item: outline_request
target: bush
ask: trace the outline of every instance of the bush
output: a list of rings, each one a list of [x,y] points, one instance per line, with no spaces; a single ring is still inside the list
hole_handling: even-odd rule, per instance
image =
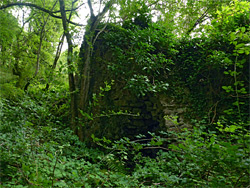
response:
[[[150,137],[139,135],[137,141],[126,138],[113,142],[104,138],[100,139],[91,136],[104,149],[90,148],[86,147],[66,125],[60,122],[60,117],[54,117],[49,105],[38,100],[26,96],[21,101],[11,101],[3,98],[0,103],[0,144],[1,186],[6,187],[78,187],[160,187],[245,187],[249,186],[250,145],[249,132],[246,125],[240,122],[236,124],[222,119],[216,123],[216,130],[209,129],[201,124],[197,124],[192,131],[183,129],[181,133],[170,132],[161,132],[160,136],[150,133]]]
[[[126,166],[129,163],[133,162],[134,166],[133,170],[130,169],[132,179],[138,183],[137,186],[142,187],[146,186],[163,187],[247,187],[249,184],[249,176],[250,172],[249,168],[250,164],[249,156],[250,152],[250,147],[249,133],[245,133],[243,134],[232,130],[228,136],[232,139],[228,139],[225,135],[209,131],[208,132],[204,131],[200,128],[194,128],[193,131],[184,130],[180,133],[161,132],[165,137],[160,137],[153,134],[151,139],[146,139],[142,138],[136,141],[132,141],[126,138],[107,146],[108,141],[104,139],[101,140],[95,139],[108,149],[112,149],[113,153],[115,153],[114,161],[118,160]],[[153,158],[145,155],[145,150],[158,150],[157,156]],[[170,139],[176,139],[176,143],[168,144],[168,143]],[[232,138],[237,137],[237,140]],[[237,127],[240,129],[241,125]]]

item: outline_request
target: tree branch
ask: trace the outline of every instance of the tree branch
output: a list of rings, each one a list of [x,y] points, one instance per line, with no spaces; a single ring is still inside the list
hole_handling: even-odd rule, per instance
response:
[[[54,12],[39,6],[35,4],[29,3],[22,3],[18,2],[20,3],[11,3],[6,5],[0,6],[0,10],[2,10],[10,7],[17,6],[23,6],[32,7],[47,13],[51,16],[55,18],[62,19],[62,17],[56,15],[53,13],[61,12],[59,11],[54,11]],[[84,26],[84,25],[77,23],[71,21],[67,19],[67,22],[74,25],[79,26]],[[69,10],[67,11],[71,11],[73,10]],[[76,9],[79,8],[78,6]]]
[[[84,40],[81,46],[80,53],[80,57],[82,60],[78,67],[80,74],[80,79],[78,84],[80,89],[80,94],[81,96],[79,102],[79,106],[80,110],[85,111],[88,107],[88,101],[90,89],[90,70],[91,56],[93,48],[93,40],[97,40],[95,39],[94,38],[94,33],[99,24],[101,20],[108,11],[113,4],[114,4],[115,0],[111,0],[105,4],[105,6],[102,11],[102,12],[98,13],[97,16],[94,15],[92,7],[91,0],[88,0],[89,6],[91,13],[91,15],[88,21],[88,26],[85,33]]]
[[[44,23],[43,22],[42,27],[40,33],[40,38],[37,54],[36,66],[36,70],[34,75],[32,79],[30,80],[28,80],[28,81],[24,88],[24,91],[27,91],[29,86],[31,82],[31,80],[33,80],[38,74],[40,67],[40,56],[42,48],[43,39],[46,25],[47,24],[49,19],[49,14],[46,19],[45,19],[44,15],[42,15]],[[54,9],[57,3],[57,1],[56,1],[51,9],[51,11]]]
[[[188,30],[187,34],[189,34],[193,31],[195,27],[206,20],[207,19],[203,19],[205,18],[207,14],[209,9],[211,8],[209,6],[204,13],[200,16],[192,27]]]
[[[88,5],[90,10],[91,16],[92,17],[94,17],[94,14],[92,5],[91,0],[88,0]]]
[[[60,39],[59,44],[58,44],[56,53],[52,67],[52,69],[48,77],[48,83],[47,83],[45,88],[44,89],[44,90],[48,90],[50,86],[50,83],[52,79],[53,73],[56,67],[58,60],[60,57],[61,52],[65,36],[64,34],[63,34]]]
[[[64,0],[59,0],[60,5],[60,9],[62,18],[63,30],[64,28],[64,34],[67,40],[68,46],[68,54],[67,61],[68,67],[69,87],[71,94],[71,129],[78,135],[80,140],[82,141],[83,139],[84,138],[80,137],[84,135],[80,133],[82,128],[80,126],[78,130],[76,119],[78,116],[78,112],[76,90],[75,79],[72,69],[73,71],[73,61],[72,63],[73,48],[72,37],[69,31],[67,19],[65,9],[65,4]]]
[[[70,12],[75,11],[85,4],[86,3],[83,3],[81,4],[75,8],[74,9],[66,10],[64,11],[66,12]],[[55,13],[60,13],[60,10],[55,11],[51,12],[54,14]],[[75,1],[73,2],[72,3],[72,4],[76,2]]]
[[[115,2],[115,0],[109,0],[111,1],[107,2],[101,13],[97,16],[102,18],[110,8]]]

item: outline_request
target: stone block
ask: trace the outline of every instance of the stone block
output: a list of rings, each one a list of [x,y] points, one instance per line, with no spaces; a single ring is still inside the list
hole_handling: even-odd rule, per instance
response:
[[[179,114],[181,114],[185,112],[185,108],[179,108],[175,111]]]

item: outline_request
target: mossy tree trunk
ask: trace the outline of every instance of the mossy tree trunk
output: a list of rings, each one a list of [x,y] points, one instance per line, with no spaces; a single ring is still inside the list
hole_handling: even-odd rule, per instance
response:
[[[106,3],[102,11],[95,15],[92,5],[91,0],[88,0],[88,4],[90,11],[90,17],[87,24],[83,42],[82,43],[79,56],[81,57],[78,63],[78,67],[79,75],[75,76],[70,70],[73,65],[72,58],[73,51],[73,47],[70,33],[69,32],[65,9],[64,0],[60,0],[60,4],[61,14],[63,22],[64,31],[68,44],[68,55],[69,77],[69,83],[71,95],[71,122],[73,130],[75,131],[81,141],[85,140],[84,139],[84,135],[83,128],[79,120],[84,118],[80,112],[87,112],[89,101],[90,86],[90,82],[91,56],[95,39],[95,32],[100,22],[104,16],[110,9],[113,4],[114,4],[115,0],[111,0]]]
[[[115,0],[110,0],[105,6],[102,11],[95,15],[93,10],[91,0],[88,0],[88,4],[90,9],[91,15],[88,21],[88,23],[84,37],[83,43],[82,43],[80,51],[80,62],[78,67],[80,72],[79,85],[80,96],[79,105],[80,110],[86,111],[88,106],[89,95],[90,81],[90,71],[91,57],[95,39],[95,32],[100,22],[104,16],[108,11],[113,4]]]
[[[68,23],[66,15],[65,6],[64,0],[59,0],[60,6],[60,10],[62,18],[63,26],[64,30],[64,34],[66,37],[66,38],[68,45],[68,56],[67,60],[68,68],[69,86],[71,101],[71,109],[70,107],[71,113],[71,128],[75,133],[79,135],[80,134],[78,130],[77,123],[76,118],[77,120],[78,114],[77,97],[74,73],[73,72],[73,64],[72,60],[73,48],[72,37],[69,31]]]

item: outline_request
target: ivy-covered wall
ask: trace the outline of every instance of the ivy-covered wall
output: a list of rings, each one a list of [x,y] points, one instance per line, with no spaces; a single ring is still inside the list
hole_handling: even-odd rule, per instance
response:
[[[170,40],[157,39],[164,32],[159,29],[154,41],[147,35],[153,33],[153,28],[142,30],[138,30],[137,37],[133,36],[135,32],[128,29],[114,27],[110,26],[99,38],[95,45],[95,54],[93,54],[91,68],[91,91],[90,95],[94,96],[92,102],[90,113],[92,113],[92,119],[88,119],[88,123],[85,124],[85,138],[89,139],[93,133],[97,137],[106,137],[110,139],[118,139],[124,136],[131,138],[142,133],[146,135],[150,132],[156,132],[170,128],[176,128],[176,125],[166,117],[173,118],[175,115],[182,126],[184,124],[183,109],[179,104],[175,103],[173,97],[164,93],[168,90],[168,84],[165,80],[169,71],[168,66],[172,63],[170,55],[177,52],[163,47],[163,42],[166,47],[171,45],[166,44]],[[154,44],[148,44],[150,39]],[[164,34],[166,39],[169,34]],[[159,46],[157,49],[154,45]],[[166,58],[163,53],[166,53]]]
[[[242,83],[248,83],[249,71],[249,65],[247,62],[248,55],[241,54],[236,60],[242,64],[238,67],[237,80],[242,82],[241,88],[243,88],[240,99],[241,117],[239,117],[237,112],[239,105],[231,106],[235,101],[234,91],[228,91],[226,88],[235,86],[235,77],[227,71],[235,69],[235,54],[232,54],[236,46],[223,39],[202,37],[199,38],[178,40],[173,34],[167,32],[156,24],[153,24],[145,28],[134,27],[125,28],[109,25],[103,33],[101,33],[95,44],[91,67],[91,92],[89,93],[93,99],[89,112],[91,116],[85,124],[85,138],[89,139],[93,133],[97,137],[106,137],[110,139],[118,139],[124,136],[131,137],[141,134],[147,135],[148,131],[153,132],[173,130],[180,131],[184,128],[192,128],[191,120],[202,121],[213,129],[213,124],[219,120],[219,117],[227,116],[227,119],[236,121],[241,118],[245,123],[248,117],[246,109],[249,103],[243,90],[249,90],[247,85]]]

